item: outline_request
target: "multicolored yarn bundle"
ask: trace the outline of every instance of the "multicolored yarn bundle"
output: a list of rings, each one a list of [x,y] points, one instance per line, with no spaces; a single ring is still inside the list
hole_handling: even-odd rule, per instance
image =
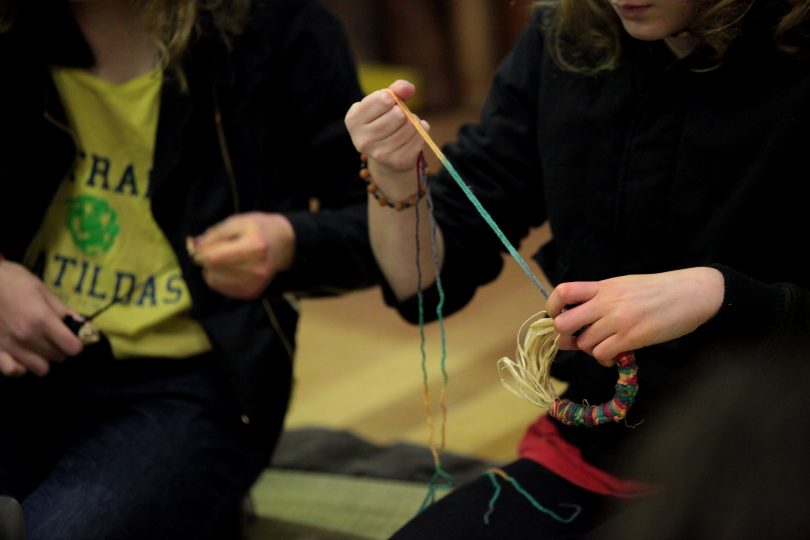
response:
[[[637,374],[638,370],[635,359],[635,355],[631,352],[624,352],[617,357],[616,362],[619,376],[615,388],[615,395],[610,401],[594,406],[580,405],[565,399],[557,399],[551,405],[549,414],[564,424],[589,427],[611,422],[619,422],[624,420],[630,407],[634,401],[638,390]]]

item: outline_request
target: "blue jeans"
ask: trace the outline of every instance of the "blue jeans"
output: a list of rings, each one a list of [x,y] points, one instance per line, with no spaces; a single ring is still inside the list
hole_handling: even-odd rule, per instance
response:
[[[41,378],[0,379],[0,493],[11,495],[22,501],[29,540],[160,539],[202,539],[212,537],[222,521],[233,515],[244,495],[269,461],[278,433],[258,434],[241,422],[237,401],[210,358],[113,360],[106,355],[88,353],[56,365],[49,376]],[[284,411],[279,411],[279,430]]]

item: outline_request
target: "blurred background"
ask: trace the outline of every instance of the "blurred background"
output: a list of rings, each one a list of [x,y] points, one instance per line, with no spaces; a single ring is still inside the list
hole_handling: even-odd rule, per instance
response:
[[[414,76],[423,84],[417,105],[426,111],[444,111],[461,107],[477,108],[484,98],[493,69],[508,50],[525,23],[531,8],[531,0],[325,0],[326,5],[341,18],[346,28],[356,56],[362,67],[363,82],[375,88],[395,69]]]

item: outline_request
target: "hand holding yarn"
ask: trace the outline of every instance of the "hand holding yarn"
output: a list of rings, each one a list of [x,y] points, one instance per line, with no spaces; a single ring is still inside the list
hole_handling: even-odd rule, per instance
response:
[[[542,407],[549,407],[550,414],[564,423],[575,425],[596,425],[609,421],[619,421],[624,419],[637,394],[637,370],[634,354],[629,351],[678,338],[693,331],[717,313],[723,300],[724,283],[721,272],[707,267],[697,267],[656,274],[623,276],[595,282],[570,282],[559,285],[549,297],[546,305],[548,312],[541,312],[528,320],[519,331],[516,359],[502,358],[498,363],[504,385],[515,393]],[[558,349],[585,351],[605,366],[618,365],[618,378],[615,396],[611,401],[595,406],[581,405],[557,398],[550,383],[550,365]],[[513,382],[509,383],[504,375],[510,375]]]
[[[6,260],[0,262],[0,376],[20,376],[26,373],[43,376],[49,373],[51,362],[59,362],[70,356],[78,355],[83,347],[82,342],[62,322],[62,318],[68,314],[79,317],[46,288],[43,282],[20,264]]]
[[[723,300],[724,284],[722,275],[716,268],[696,267],[655,274],[629,275],[598,281],[563,283],[556,287],[547,300],[546,309],[555,322],[555,328],[560,335],[557,346],[562,350],[583,350],[605,366],[612,366],[620,353],[672,340],[689,334],[716,314]]]
[[[409,120],[409,114],[397,104],[412,99],[416,90],[412,83],[398,79],[387,88],[375,91],[353,105],[346,114],[345,123],[357,150],[368,157],[368,166],[373,177],[382,181],[382,189],[393,199],[401,199],[411,194],[413,189],[412,184],[419,156],[423,150],[424,144],[417,129]],[[413,115],[422,129],[429,130],[429,124]]]
[[[253,299],[259,297],[278,272],[289,269],[295,255],[295,232],[288,219],[279,213],[250,212],[231,216],[210,228],[198,237],[186,239],[189,253],[195,262],[203,267],[203,276],[210,287],[224,295],[240,299]]]

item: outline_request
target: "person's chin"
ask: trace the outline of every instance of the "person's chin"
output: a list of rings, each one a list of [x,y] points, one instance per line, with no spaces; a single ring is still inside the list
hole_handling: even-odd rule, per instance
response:
[[[648,25],[631,22],[630,23],[623,21],[623,25],[626,32],[633,38],[643,41],[656,41],[664,38],[669,35],[659,29],[653,28]]]

